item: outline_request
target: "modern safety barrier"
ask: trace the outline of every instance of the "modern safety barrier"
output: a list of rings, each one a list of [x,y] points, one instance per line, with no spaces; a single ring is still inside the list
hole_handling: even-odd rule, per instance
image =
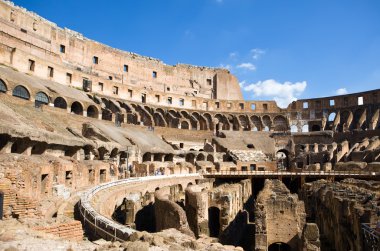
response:
[[[104,216],[99,213],[92,207],[91,202],[92,198],[99,192],[113,187],[138,184],[155,180],[160,180],[176,178],[195,177],[200,177],[199,174],[179,174],[177,175],[165,175],[157,176],[135,177],[122,180],[115,181],[103,184],[95,187],[82,194],[80,201],[78,203],[78,207],[80,214],[81,219],[83,226],[86,230],[90,229],[92,234],[95,236],[99,236],[104,239],[108,240],[117,241],[125,241],[135,230],[127,226],[118,223]]]

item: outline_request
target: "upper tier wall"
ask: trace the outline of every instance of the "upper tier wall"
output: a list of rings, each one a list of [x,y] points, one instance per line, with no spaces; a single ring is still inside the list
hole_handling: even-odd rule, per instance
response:
[[[8,2],[0,1],[0,33],[1,41],[0,62],[13,66],[22,72],[30,72],[38,76],[53,78],[59,83],[82,87],[83,79],[89,79],[93,84],[93,90],[107,94],[112,93],[113,86],[120,87],[127,86],[137,89],[142,89],[148,92],[158,92],[213,99],[225,99],[232,100],[243,99],[237,78],[225,69],[202,67],[180,64],[172,66],[165,64],[160,60],[142,56],[129,52],[121,51],[83,37],[83,35],[68,29],[63,29],[33,13],[27,11]],[[55,70],[52,77],[47,67],[51,67]],[[103,83],[103,90],[99,89],[98,82]],[[32,68],[30,60],[34,61]]]
[[[159,60],[115,49],[88,39],[76,32],[60,28],[55,24],[33,13],[7,2],[0,0],[0,64],[4,64],[12,67],[18,71],[33,75],[45,80],[51,80],[63,85],[70,86],[102,96],[108,96],[118,100],[123,100],[163,107],[216,112],[261,113],[287,113],[291,120],[319,120],[333,112],[349,107],[353,108],[380,103],[380,90],[353,94],[315,99],[307,99],[294,102],[286,109],[280,109],[274,101],[244,101],[236,78],[225,69],[201,67],[180,64],[173,66],[166,65]],[[86,87],[87,80],[92,82]]]

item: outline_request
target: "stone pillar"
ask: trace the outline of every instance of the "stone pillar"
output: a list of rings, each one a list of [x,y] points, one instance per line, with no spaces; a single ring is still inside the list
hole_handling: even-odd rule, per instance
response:
[[[11,153],[11,148],[13,144],[13,142],[9,141],[8,141],[4,147],[0,150],[0,153]]]

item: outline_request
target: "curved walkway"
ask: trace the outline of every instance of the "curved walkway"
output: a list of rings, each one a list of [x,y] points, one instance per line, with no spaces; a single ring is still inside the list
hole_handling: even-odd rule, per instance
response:
[[[156,176],[139,177],[137,178],[132,178],[105,183],[88,190],[82,195],[80,200],[78,204],[79,211],[83,226],[88,232],[89,237],[100,237],[107,240],[124,241],[136,230],[116,222],[104,216],[96,211],[93,207],[91,203],[93,197],[98,193],[105,190],[116,187],[122,186],[123,188],[127,185],[131,185],[140,184],[145,182],[160,181],[167,179],[196,178],[200,178],[200,174],[182,174],[178,175]]]

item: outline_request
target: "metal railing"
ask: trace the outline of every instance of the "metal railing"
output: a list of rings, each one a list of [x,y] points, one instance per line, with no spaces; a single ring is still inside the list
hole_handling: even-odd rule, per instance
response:
[[[380,249],[380,229],[378,229],[376,228],[376,224],[362,223],[361,226],[362,227],[365,244],[368,249],[368,251],[379,251]]]
[[[110,240],[125,241],[135,230],[131,228],[116,222],[104,216],[99,213],[92,207],[91,202],[92,198],[99,192],[105,190],[115,187],[120,186],[130,185],[157,180],[173,178],[200,177],[199,174],[178,174],[176,175],[161,175],[155,176],[133,177],[127,179],[114,181],[108,183],[102,184],[93,188],[82,194],[80,201],[78,202],[78,206],[82,222],[84,228],[88,223],[95,231],[94,235],[100,235],[105,238]]]
[[[354,176],[376,176],[380,175],[380,173],[364,171],[357,171],[353,170],[347,171],[334,171],[336,170],[328,171],[311,171],[307,170],[299,171],[259,171],[255,170],[245,171],[235,170],[237,171],[229,170],[213,171],[204,171],[202,174],[206,176],[209,175],[223,176],[234,175],[238,176],[240,175],[245,176],[243,175],[250,176],[345,176],[349,177]]]

